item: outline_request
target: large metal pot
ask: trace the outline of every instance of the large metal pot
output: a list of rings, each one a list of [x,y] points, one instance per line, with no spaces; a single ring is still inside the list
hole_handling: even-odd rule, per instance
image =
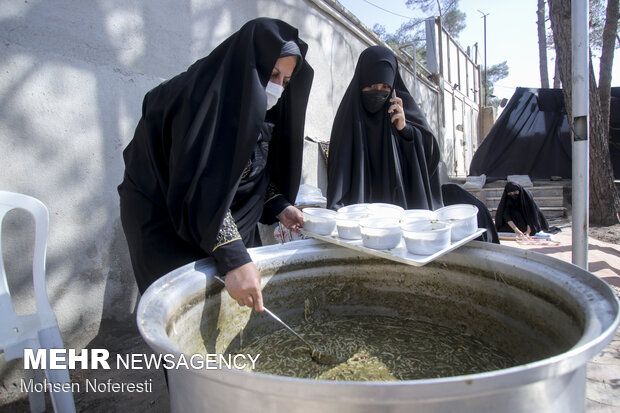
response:
[[[234,370],[176,369],[167,371],[172,412],[339,412],[476,412],[500,410],[504,412],[540,411],[551,412],[583,411],[585,400],[585,363],[598,354],[612,338],[619,322],[619,305],[615,294],[603,281],[576,266],[536,253],[488,243],[472,242],[423,267],[414,267],[368,256],[341,247],[309,240],[254,249],[249,252],[263,275],[265,305],[289,322],[303,315],[305,298],[310,298],[313,311],[343,314],[369,314],[415,318],[465,331],[499,347],[523,362],[517,367],[466,376],[395,382],[337,382],[300,379]],[[210,259],[180,267],[154,283],[140,299],[137,318],[141,335],[157,353],[174,355],[230,350],[256,334],[262,334],[279,327],[263,314],[240,309],[213,277],[216,269]]]

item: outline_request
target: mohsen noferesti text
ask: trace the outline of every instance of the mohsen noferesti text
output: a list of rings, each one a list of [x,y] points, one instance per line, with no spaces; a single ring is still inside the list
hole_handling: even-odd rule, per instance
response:
[[[41,382],[37,382],[33,379],[21,379],[21,384],[20,388],[22,392],[67,392],[78,393],[82,391],[87,392],[100,392],[121,393],[125,392],[132,393],[148,393],[152,392],[152,379],[147,379],[142,382],[115,382],[110,379],[103,381],[96,379],[86,379],[84,383],[72,382],[59,383],[49,382],[46,378]]]

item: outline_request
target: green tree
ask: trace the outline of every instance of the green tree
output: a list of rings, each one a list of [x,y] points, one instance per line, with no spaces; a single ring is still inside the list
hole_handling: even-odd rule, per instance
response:
[[[418,28],[425,22],[421,19],[413,19],[404,23],[393,33],[387,33],[384,25],[376,24],[373,26],[373,30],[379,37],[393,48],[396,49],[404,45],[425,40],[425,36],[422,29]]]
[[[393,48],[397,50],[406,45],[414,44],[416,52],[416,59],[423,63],[426,61],[426,48],[423,44],[425,37],[424,17],[420,19],[412,19],[404,23],[393,33],[388,33],[383,25],[375,24],[373,30],[381,39]],[[406,6],[414,10],[419,10],[429,16],[441,16],[443,26],[456,40],[466,25],[465,20],[466,14],[458,9],[459,0],[406,0]]]
[[[455,40],[466,26],[466,14],[459,9],[459,0],[406,0],[406,6],[415,10],[419,10],[429,16],[440,16],[442,20],[442,25]],[[376,24],[372,30],[384,41],[393,48],[397,50],[406,45],[415,44],[416,60],[422,63],[426,63],[426,47],[424,43],[425,35],[424,18],[419,19],[412,19],[404,23],[393,33],[388,33],[383,25]],[[487,67],[487,76],[486,87],[488,99],[487,103],[492,106],[498,107],[500,102],[498,98],[490,97],[493,93],[493,84],[508,76],[509,69],[506,61]]]
[[[614,12],[614,4],[606,5],[605,0],[589,0],[589,43],[593,57],[601,59],[600,71],[599,76],[602,76],[603,87],[607,81],[606,77],[608,72],[611,77],[611,68],[613,64],[613,51],[608,49],[615,49],[620,47],[620,39],[612,26],[614,19],[607,14]],[[549,24],[547,27],[546,43],[548,50],[555,51],[555,45],[554,34]],[[555,62],[554,88],[561,88],[559,72],[558,60],[556,57]],[[540,2],[547,3],[550,1],[539,0],[539,13],[540,11]],[[605,36],[605,27],[607,27],[607,33]],[[539,44],[543,43],[539,37]],[[612,62],[608,62],[610,55]],[[543,77],[541,68],[541,79]],[[606,53],[604,51],[606,43]],[[543,63],[541,59],[541,67]]]
[[[609,150],[609,100],[605,101],[605,94],[609,93],[610,85],[603,75],[610,74],[613,63],[614,44],[618,26],[618,0],[608,0],[605,22],[603,26],[602,35],[601,81],[597,88],[592,62],[592,52],[590,56],[589,83],[590,84],[589,97],[590,114],[589,119],[590,157],[590,223],[596,225],[613,225],[618,223],[618,212],[620,208],[620,200],[615,188]],[[551,21],[560,76],[562,83],[568,119],[572,125],[572,84],[571,61],[572,57],[571,32],[571,5],[570,0],[548,0]],[[595,44],[596,40],[592,38],[591,46]]]
[[[503,62],[493,65],[487,68],[486,84],[484,85],[487,91],[487,104],[490,106],[498,107],[500,103],[501,99],[494,96],[494,84],[500,80],[506,78],[509,74],[509,69],[506,61]],[[484,79],[484,74],[483,72],[481,78]]]
[[[467,15],[459,9],[459,0],[406,0],[406,6],[412,9],[418,8],[423,12],[428,14],[440,16],[442,20],[442,24],[451,35],[456,39],[457,39],[466,26],[465,20]]]

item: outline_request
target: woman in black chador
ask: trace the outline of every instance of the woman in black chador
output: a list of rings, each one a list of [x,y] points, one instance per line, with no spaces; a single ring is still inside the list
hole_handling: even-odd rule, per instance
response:
[[[406,209],[436,209],[442,206],[439,173],[440,154],[438,144],[422,112],[406,88],[398,70],[398,63],[392,51],[382,46],[371,46],[360,55],[353,78],[346,91],[336,115],[331,133],[328,168],[327,206],[334,209],[349,204],[368,202],[383,202],[397,204]]]
[[[510,181],[506,185],[495,216],[495,224],[498,232],[515,232],[519,238],[528,237],[542,231],[549,231],[547,220],[535,202],[531,193],[520,185]]]
[[[296,197],[300,180],[305,113],[314,71],[305,60],[307,45],[299,39],[297,29],[279,20],[260,18],[249,22],[218,46],[206,57],[196,62],[184,72],[154,88],[144,98],[142,114],[133,139],[124,151],[125,170],[124,179],[119,188],[122,224],[127,240],[135,276],[141,292],[162,275],[182,265],[210,255],[214,258],[219,274],[226,277],[226,289],[238,303],[263,311],[259,275],[245,248],[261,245],[256,223],[273,223],[278,218],[287,228],[295,230],[303,225],[302,213],[290,204]]]

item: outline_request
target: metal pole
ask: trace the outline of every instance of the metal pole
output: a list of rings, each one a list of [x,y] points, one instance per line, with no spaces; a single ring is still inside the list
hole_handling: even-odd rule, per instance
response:
[[[478,10],[482,15],[483,20],[484,34],[484,105],[486,108],[487,104],[487,98],[488,94],[487,85],[487,51],[486,28],[486,16],[490,15],[489,14],[489,13],[486,14],[479,10]]]
[[[589,36],[588,32],[589,12],[589,6],[587,0],[571,1],[572,30],[572,109],[573,124],[572,159],[572,198],[573,202],[572,215],[572,263],[588,270],[588,235],[589,213],[589,78]]]

